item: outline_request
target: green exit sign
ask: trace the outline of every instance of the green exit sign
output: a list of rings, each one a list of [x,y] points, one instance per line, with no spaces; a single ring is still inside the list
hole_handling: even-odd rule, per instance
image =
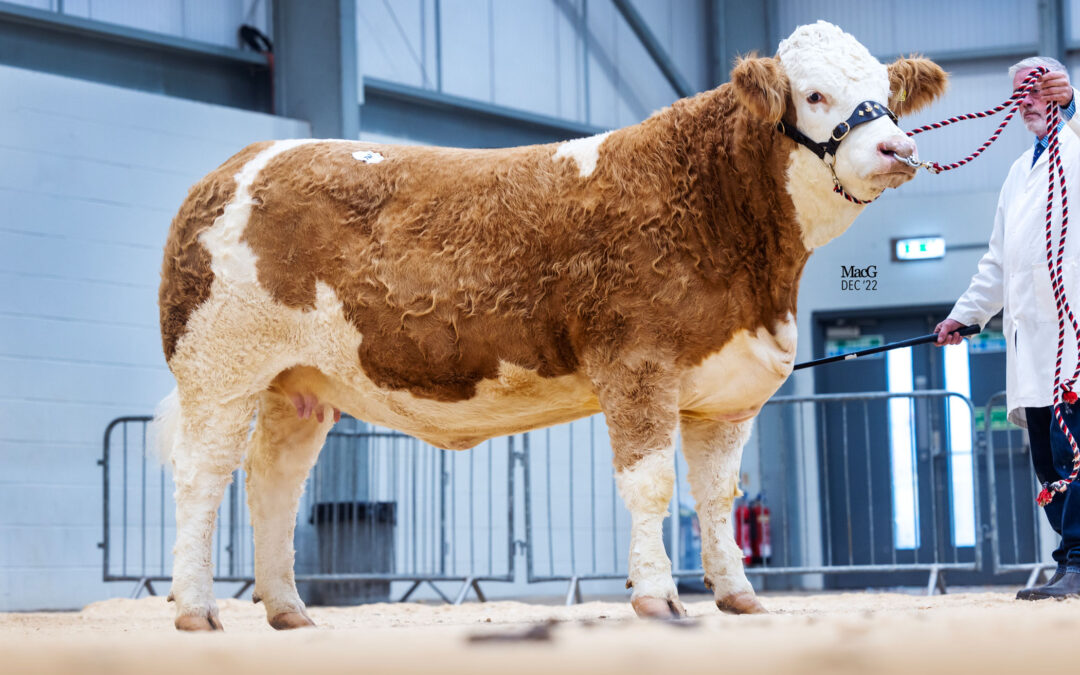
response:
[[[893,259],[897,261],[912,261],[944,258],[946,250],[945,238],[938,236],[925,236],[920,237],[897,239],[892,240]]]

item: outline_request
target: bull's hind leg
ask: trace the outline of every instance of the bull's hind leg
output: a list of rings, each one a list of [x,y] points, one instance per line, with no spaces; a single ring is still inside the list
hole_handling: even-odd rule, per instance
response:
[[[743,447],[750,434],[752,421],[733,423],[694,419],[684,417],[682,421],[683,452],[688,464],[690,484],[700,522],[702,542],[702,559],[707,587],[711,587],[718,608],[726,612],[739,613],[760,613],[766,611],[758,601],[743,568],[743,553],[734,540],[731,520]]]
[[[213,594],[212,541],[218,509],[225,489],[232,479],[231,474],[241,465],[254,407],[254,398],[211,399],[207,397],[184,397],[182,387],[180,393],[182,420],[177,441],[171,451],[175,488],[177,537],[174,549],[173,579],[170,597],[176,604],[175,626],[182,630],[213,630],[222,628]],[[191,403],[192,399],[210,402],[204,403]]]
[[[304,483],[334,422],[333,414],[299,416],[299,409],[287,395],[272,390],[261,394],[255,432],[246,464],[248,498],[255,538],[255,586],[253,597],[264,604],[270,625],[277,629],[299,628],[313,625],[297,592],[294,579],[294,551],[293,540],[297,514]]]
[[[672,496],[675,476],[674,467],[675,437],[678,419],[674,386],[666,370],[654,362],[643,361],[631,366],[619,366],[598,384],[601,403],[607,418],[612,443],[618,491],[631,514],[632,524],[627,585],[632,588],[632,604],[638,616],[656,618],[678,618],[685,615],[671,573],[671,564],[663,545],[662,526]]]

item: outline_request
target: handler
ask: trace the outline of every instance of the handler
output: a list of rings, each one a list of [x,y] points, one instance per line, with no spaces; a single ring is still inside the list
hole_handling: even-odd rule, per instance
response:
[[[1038,65],[1050,69],[1019,105],[1025,125],[1036,137],[1032,146],[1014,162],[1000,192],[991,239],[966,292],[959,298],[948,317],[935,328],[938,346],[962,342],[955,330],[976,323],[983,327],[1002,307],[1006,350],[1006,384],[1009,421],[1028,430],[1033,466],[1040,484],[1068,477],[1072,467],[1072,456],[1052,457],[1050,438],[1051,412],[1058,331],[1057,314],[1046,259],[1045,224],[1048,187],[1046,103],[1056,103],[1071,131],[1059,133],[1061,159],[1067,188],[1080,190],[1080,119],[1073,119],[1076,101],[1065,66],[1048,57],[1031,57],[1014,65],[1008,70],[1015,90]],[[1052,553],[1058,569],[1047,585],[1019,591],[1017,599],[1036,600],[1080,595],[1080,486],[1071,485],[1065,493],[1056,495],[1044,510],[1053,530],[1063,537],[1059,547]],[[1075,311],[1080,310],[1080,281],[1078,261],[1080,222],[1069,233],[1063,265],[1066,294]],[[1067,327],[1062,372],[1066,378],[1073,372],[1079,348]],[[1054,247],[1060,230],[1060,209],[1054,211]]]

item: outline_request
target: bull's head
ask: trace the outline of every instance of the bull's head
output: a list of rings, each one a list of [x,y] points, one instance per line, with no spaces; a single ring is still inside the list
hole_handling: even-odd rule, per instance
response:
[[[796,129],[811,142],[824,143],[837,135],[862,102],[871,101],[886,105],[899,116],[922,109],[945,91],[947,75],[939,66],[924,58],[901,58],[886,66],[875,59],[860,42],[834,25],[822,21],[798,28],[790,37],[781,42],[775,58],[742,58],[732,72],[732,82],[741,103],[760,119],[771,124],[782,122],[784,128]],[[865,201],[876,197],[887,187],[897,187],[913,177],[916,169],[899,159],[917,156],[915,144],[884,110],[868,122],[851,126],[824,159],[806,145],[793,144],[788,187],[800,212],[802,222],[824,211],[836,213],[832,203],[843,198],[832,192],[833,174],[850,194]],[[828,232],[823,241],[808,241],[814,247],[840,233]]]

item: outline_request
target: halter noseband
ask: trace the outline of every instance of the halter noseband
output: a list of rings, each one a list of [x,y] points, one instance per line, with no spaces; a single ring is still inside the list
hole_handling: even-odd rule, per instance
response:
[[[834,169],[836,154],[839,145],[854,127],[886,115],[896,124],[897,116],[885,105],[868,99],[858,104],[853,112],[847,119],[835,126],[826,142],[817,142],[811,139],[794,126],[789,127],[779,120],[776,126],[777,130],[812,151],[829,167],[833,175],[834,189],[853,202],[862,204],[868,201],[858,200],[848,195],[841,185]],[[826,158],[832,155],[832,161]]]

